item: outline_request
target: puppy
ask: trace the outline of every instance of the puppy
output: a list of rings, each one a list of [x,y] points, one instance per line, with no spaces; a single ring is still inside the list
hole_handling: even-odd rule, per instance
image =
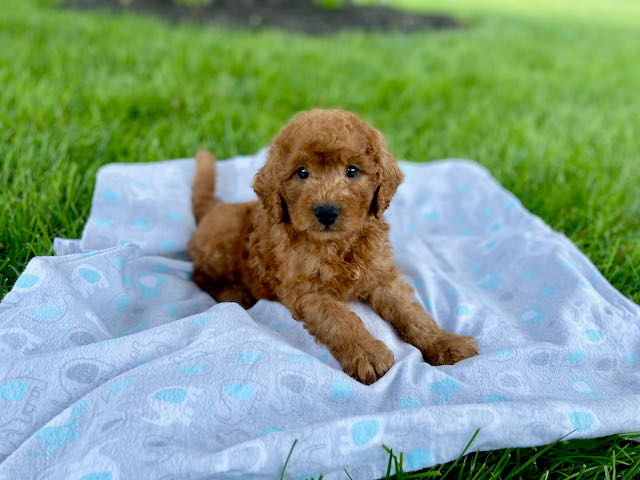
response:
[[[382,216],[403,177],[380,132],[347,111],[316,109],[296,115],[273,140],[265,165],[255,175],[253,186],[259,200],[242,203],[220,203],[213,196],[215,184],[215,158],[206,151],[197,152],[192,198],[193,210],[198,226],[189,243],[188,252],[194,263],[193,280],[219,302],[236,302],[247,308],[260,299],[277,300],[287,307],[295,318],[320,342],[325,344],[346,373],[364,384],[371,384],[384,375],[394,363],[393,353],[366,329],[361,320],[347,305],[348,301],[368,302],[381,317],[391,323],[400,337],[420,350],[425,360],[433,365],[451,364],[477,354],[477,345],[471,337],[449,333],[439,328],[414,297],[413,288],[402,280],[400,271],[394,263],[388,238],[389,226]]]

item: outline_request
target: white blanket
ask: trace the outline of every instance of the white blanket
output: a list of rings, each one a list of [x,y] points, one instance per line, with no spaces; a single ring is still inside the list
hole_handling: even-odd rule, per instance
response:
[[[400,163],[406,177],[387,213],[396,260],[414,286],[416,294],[443,329],[475,336],[482,354],[452,366],[434,367],[424,363],[417,349],[400,341],[390,327],[365,305],[351,304],[375,336],[383,340],[395,354],[396,365],[377,383],[367,387],[346,376],[324,346],[317,344],[280,304],[261,300],[249,312],[234,304],[217,304],[190,281],[191,266],[184,253],[194,222],[190,209],[190,187],[194,167],[192,159],[153,163],[107,165],[99,170],[90,217],[81,241],[57,240],[58,256],[34,258],[0,307],[0,479],[84,478],[93,479],[278,478],[293,443],[297,439],[285,477],[345,478],[344,469],[354,478],[383,477],[389,458],[382,445],[404,452],[405,470],[414,470],[456,458],[478,428],[471,450],[548,444],[569,433],[569,438],[585,438],[640,430],[640,309],[613,288],[567,238],[549,228],[475,163],[453,160],[424,164]],[[266,156],[262,153],[219,163],[217,193],[225,202],[255,198],[249,183]]]

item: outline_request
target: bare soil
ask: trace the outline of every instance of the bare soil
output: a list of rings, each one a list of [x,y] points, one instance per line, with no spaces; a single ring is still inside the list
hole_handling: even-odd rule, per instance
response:
[[[129,11],[153,14],[174,21],[184,21],[211,22],[224,26],[258,29],[266,27],[313,34],[330,34],[344,30],[355,30],[379,32],[398,31],[407,32],[461,27],[461,24],[449,16],[436,14],[416,14],[380,6],[361,6],[349,4],[338,9],[323,8],[311,0],[213,0],[211,4],[203,7],[188,7],[176,4],[171,0],[67,0],[63,6],[71,8],[96,8],[119,12]]]

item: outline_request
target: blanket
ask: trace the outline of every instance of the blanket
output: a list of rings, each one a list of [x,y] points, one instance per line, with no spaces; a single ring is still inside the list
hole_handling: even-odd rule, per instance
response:
[[[457,458],[475,433],[471,451],[540,445],[563,438],[588,438],[640,430],[640,308],[615,290],[573,243],[530,213],[482,167],[470,161],[449,160],[420,164],[399,162],[406,177],[387,212],[395,258],[420,301],[443,329],[476,337],[481,355],[450,366],[431,367],[365,304],[350,304],[374,336],[384,341],[395,354],[395,366],[375,384],[366,387],[347,376],[324,346],[316,342],[279,302],[260,301],[248,311],[233,303],[217,303],[191,281],[192,266],[184,251],[195,224],[190,207],[190,186],[195,168],[192,158],[154,163],[109,164],[98,171],[89,220],[80,240],[56,239],[57,256],[33,258],[0,305],[0,479],[113,479],[278,478],[295,441],[284,478],[351,478],[384,477],[389,456],[382,445],[404,454],[404,470],[412,471]],[[264,162],[265,150],[255,155],[220,162],[216,194],[227,202],[255,198],[250,185],[254,173]]]

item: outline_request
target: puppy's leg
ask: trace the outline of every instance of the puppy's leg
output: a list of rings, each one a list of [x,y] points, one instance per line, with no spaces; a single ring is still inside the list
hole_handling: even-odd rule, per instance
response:
[[[390,369],[394,362],[393,354],[381,341],[374,338],[364,325],[359,317],[351,311],[346,303],[335,300],[331,295],[309,294],[296,302],[297,308],[290,310],[296,312],[296,318],[302,321],[306,329],[320,342],[326,345],[347,374],[364,384],[371,384],[380,378]]]
[[[478,354],[478,346],[472,337],[447,332],[441,329],[414,298],[413,289],[407,284],[398,278],[389,285],[381,285],[371,291],[368,299],[373,309],[383,318],[391,323],[400,337],[406,342],[416,346],[422,353],[425,360],[432,365],[449,365]]]
[[[251,210],[251,203],[215,203],[211,205],[192,236],[188,244],[188,253],[194,264],[193,280],[200,287],[220,302],[236,302],[247,308],[251,307],[255,302],[246,285],[242,283],[238,273],[246,268],[244,260],[245,252],[245,241],[242,235],[246,228]]]
[[[244,309],[249,309],[256,303],[256,299],[252,297],[250,293],[241,285],[237,283],[226,283],[232,280],[219,279],[215,281],[212,276],[204,272],[203,270],[196,267],[193,274],[193,280],[199,287],[210,295],[218,302],[234,302],[240,304]]]

